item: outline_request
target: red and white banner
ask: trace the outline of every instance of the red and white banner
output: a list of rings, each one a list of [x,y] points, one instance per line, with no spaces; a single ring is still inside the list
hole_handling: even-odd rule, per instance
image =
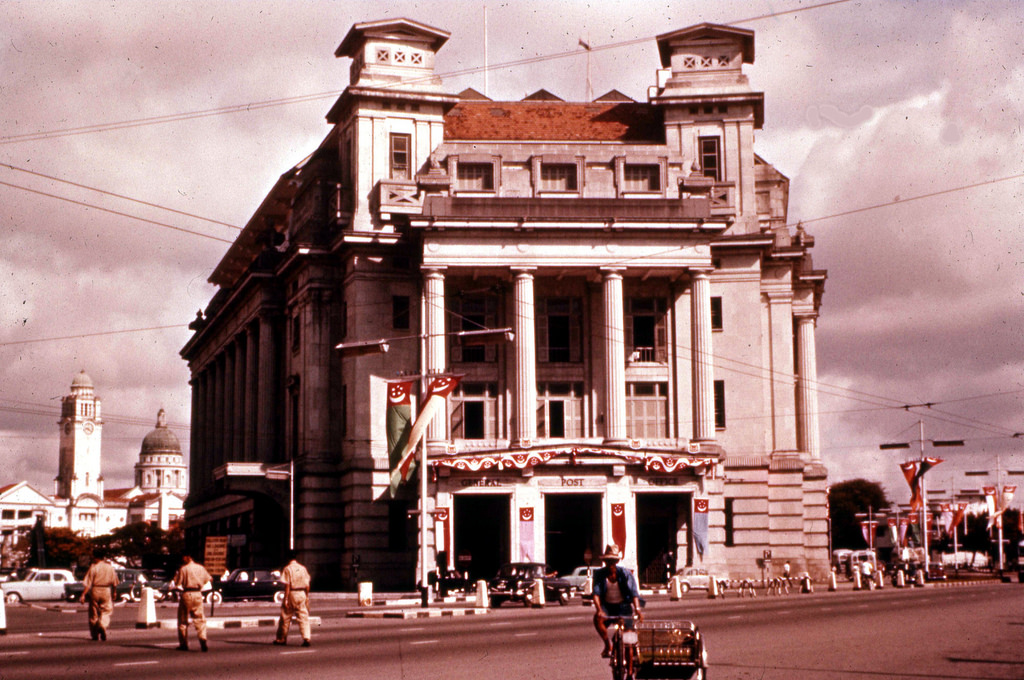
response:
[[[451,543],[450,518],[449,508],[445,507],[439,507],[434,512],[436,550],[439,556],[444,551],[446,559],[445,561],[448,571],[454,568],[454,557]]]
[[[534,547],[535,543],[534,536],[534,507],[521,507],[519,511],[519,523],[520,557],[521,561],[534,561]]]
[[[611,506],[611,518],[612,540],[624,554],[626,549],[627,531],[626,526],[625,507],[625,503],[613,503]]]
[[[448,397],[454,390],[461,380],[461,376],[436,376],[430,385],[424,402],[409,433],[408,439],[402,449],[398,466],[392,471],[391,482],[393,487],[408,480],[409,473],[415,457],[416,447],[434,416],[443,408]]]
[[[952,514],[952,517],[946,527],[948,533],[952,534],[963,519],[966,513],[968,506],[966,503],[961,503],[956,506],[955,510]]]

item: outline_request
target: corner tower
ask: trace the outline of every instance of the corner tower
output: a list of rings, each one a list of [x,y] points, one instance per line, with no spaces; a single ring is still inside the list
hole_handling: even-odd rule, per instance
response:
[[[60,498],[73,499],[84,494],[92,494],[103,498],[103,480],[101,474],[101,438],[103,422],[101,416],[101,400],[94,395],[94,384],[83,369],[72,381],[70,394],[62,399],[61,419],[58,423],[60,430],[60,454],[58,475],[56,479],[55,495]]]

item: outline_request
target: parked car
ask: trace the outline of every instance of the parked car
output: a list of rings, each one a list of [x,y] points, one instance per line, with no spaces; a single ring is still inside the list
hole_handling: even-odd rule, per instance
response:
[[[569,582],[575,591],[581,593],[585,592],[588,576],[588,570],[592,570],[593,567],[581,566],[575,568],[570,574],[565,576],[564,579]]]
[[[32,569],[23,580],[4,581],[2,588],[5,600],[9,605],[23,601],[60,600],[64,597],[65,584],[76,582],[71,571],[64,569]]]
[[[263,569],[245,568],[239,568],[234,570],[225,578],[214,584],[212,592],[206,595],[206,599],[216,604],[226,600],[250,600],[263,599],[272,600],[279,605],[284,599],[285,584],[280,581],[280,572]]]
[[[120,582],[116,588],[116,600],[135,601],[140,600],[143,586],[147,586],[157,591],[161,589],[164,584],[164,580],[153,573],[141,569],[115,567]],[[84,582],[77,581],[73,583],[64,584],[64,597],[69,602],[79,601],[84,590]]]
[[[679,581],[681,590],[685,593],[692,589],[709,589],[711,578],[706,568],[691,567],[687,567],[678,571],[676,576]]]
[[[557,601],[564,606],[572,597],[572,587],[567,579],[556,576],[546,564],[533,562],[517,562],[504,565],[489,583],[489,594],[492,606],[498,607],[506,601],[521,602],[528,607],[531,603],[534,584],[538,581],[543,582],[545,601]]]

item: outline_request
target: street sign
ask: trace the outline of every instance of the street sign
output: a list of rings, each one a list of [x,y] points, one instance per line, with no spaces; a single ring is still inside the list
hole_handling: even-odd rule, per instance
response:
[[[225,572],[227,567],[227,560],[228,540],[228,536],[206,536],[204,555],[204,565],[206,569],[210,574],[219,576]]]

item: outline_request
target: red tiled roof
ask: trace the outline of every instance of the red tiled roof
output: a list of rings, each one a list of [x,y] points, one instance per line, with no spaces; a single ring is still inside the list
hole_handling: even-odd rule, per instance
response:
[[[13,483],[15,484],[11,484],[4,486],[0,486],[0,493],[3,493],[10,489],[14,487],[18,483]]]
[[[664,130],[661,110],[650,105],[631,102],[574,103],[560,102],[496,102],[462,101],[445,115],[445,141],[466,140],[581,141],[664,142]]]
[[[103,494],[104,500],[119,500],[123,495],[132,490],[132,486],[128,488],[105,489]]]

